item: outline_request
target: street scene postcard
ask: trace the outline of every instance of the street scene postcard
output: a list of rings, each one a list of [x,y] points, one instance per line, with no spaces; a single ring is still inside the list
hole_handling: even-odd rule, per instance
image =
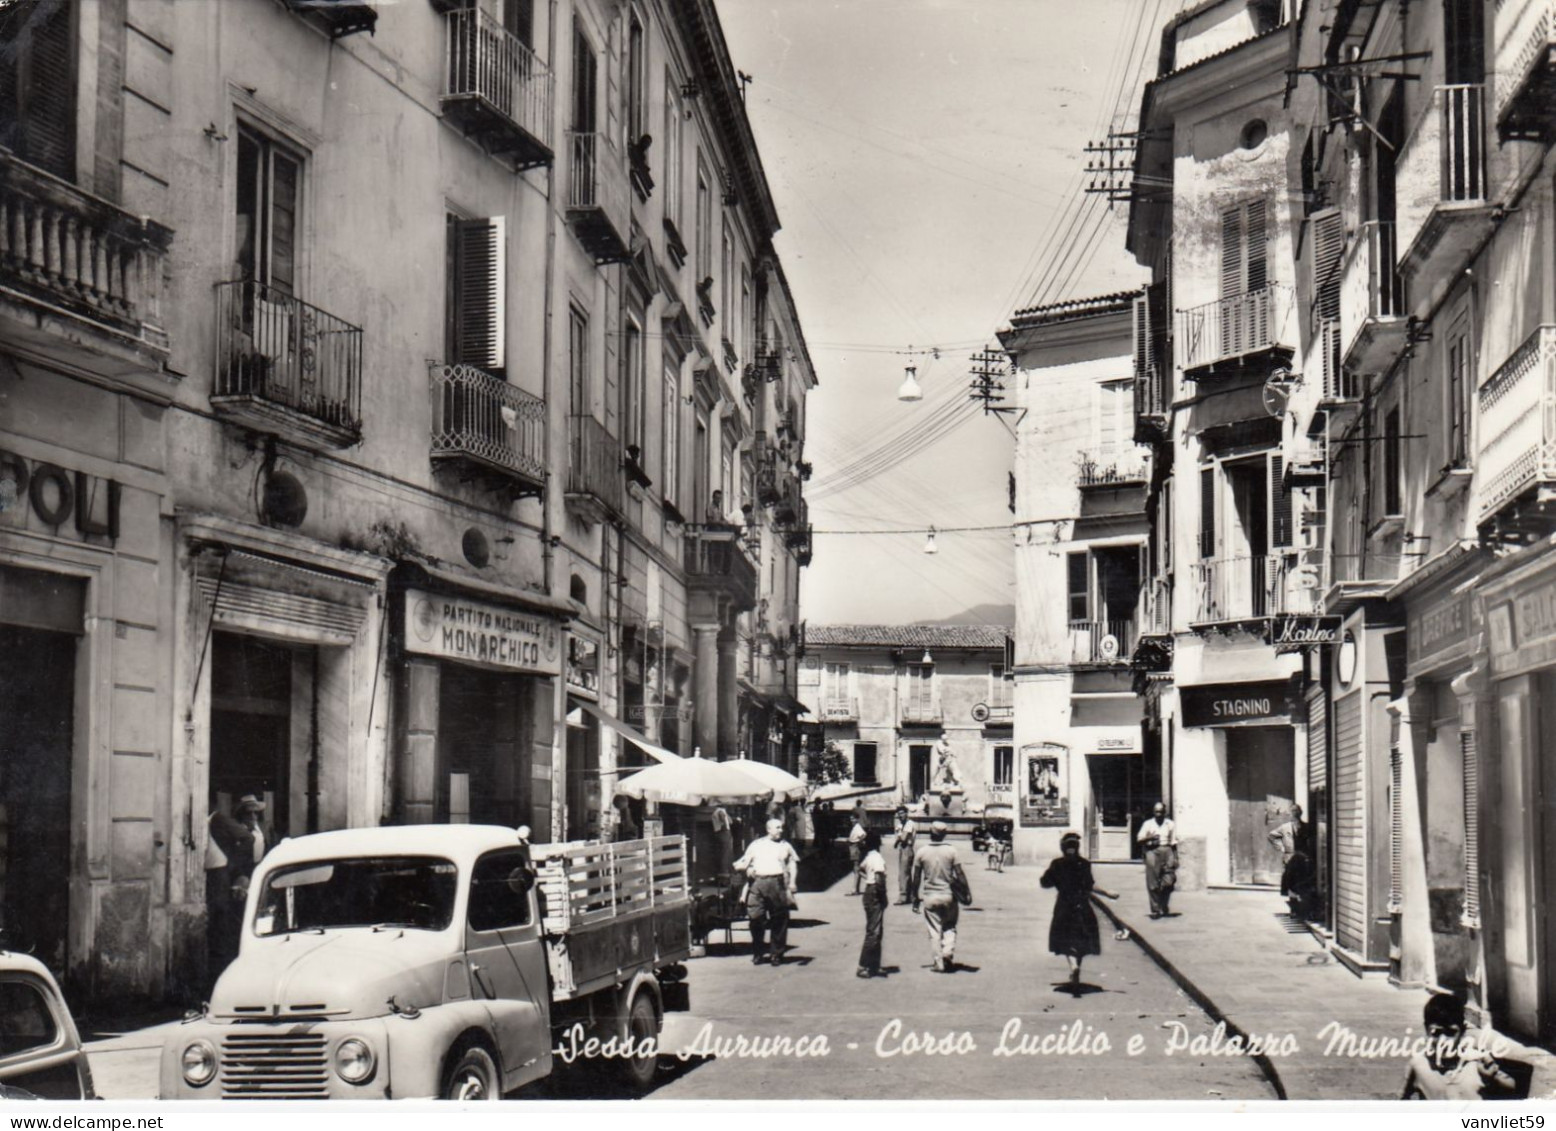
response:
[[[1556,1100],[1556,0],[0,0],[0,1099],[218,1101],[1135,1101],[1244,1109],[1264,1101]]]

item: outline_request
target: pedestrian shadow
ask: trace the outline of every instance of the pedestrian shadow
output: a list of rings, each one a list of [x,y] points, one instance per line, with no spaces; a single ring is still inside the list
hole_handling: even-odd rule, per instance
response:
[[[1072,982],[1067,980],[1053,984],[1053,992],[1067,994],[1077,999],[1092,994],[1108,992],[1104,987],[1085,982]]]
[[[961,962],[954,961],[948,964],[949,971],[957,973],[980,973],[981,967]]]
[[[788,925],[790,929],[804,929],[830,925],[830,921],[810,918],[801,918],[791,917],[788,921]]]
[[[809,966],[814,960],[813,956],[806,955],[784,954],[781,959],[782,960],[776,964],[780,967],[793,965],[802,967]]]
[[[1274,912],[1273,917],[1287,934],[1303,934],[1308,933],[1307,923],[1288,912]]]

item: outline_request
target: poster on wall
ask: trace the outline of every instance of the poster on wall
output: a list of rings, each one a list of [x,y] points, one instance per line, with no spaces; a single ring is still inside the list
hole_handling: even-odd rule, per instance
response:
[[[1063,826],[1069,824],[1069,809],[1064,777],[1068,760],[1068,747],[1053,743],[1028,744],[1022,748],[1023,790],[1020,819],[1022,827]]]

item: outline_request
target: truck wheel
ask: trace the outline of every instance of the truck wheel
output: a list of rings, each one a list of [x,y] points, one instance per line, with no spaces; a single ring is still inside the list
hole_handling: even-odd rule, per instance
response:
[[[656,1049],[660,1028],[658,1015],[649,993],[640,991],[634,998],[626,1020],[626,1036],[631,1042],[634,1050],[641,1049],[645,1042],[651,1043]],[[657,1052],[644,1055],[637,1055],[621,1061],[621,1070],[625,1082],[636,1091],[646,1090],[653,1083],[657,1069]]]
[[[495,1101],[501,1098],[500,1078],[494,1059],[488,1051],[479,1045],[472,1044],[465,1047],[451,1061],[444,1083],[443,1098],[452,1100],[473,1101]]]

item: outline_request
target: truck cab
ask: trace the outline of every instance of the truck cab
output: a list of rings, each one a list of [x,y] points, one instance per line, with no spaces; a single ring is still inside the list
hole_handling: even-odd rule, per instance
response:
[[[661,1016],[658,971],[678,956],[651,952],[638,967],[615,965],[611,977],[581,1001],[558,995],[553,972],[558,933],[546,924],[530,848],[511,829],[483,826],[414,826],[347,830],[285,840],[261,863],[250,885],[238,956],[220,976],[209,1004],[168,1037],[161,1062],[162,1098],[236,1099],[411,1098],[494,1099],[552,1071],[553,1028],[580,1015],[601,1033],[626,1032],[640,990],[654,1001],[655,1036]],[[610,907],[598,921],[629,920],[632,911]]]

